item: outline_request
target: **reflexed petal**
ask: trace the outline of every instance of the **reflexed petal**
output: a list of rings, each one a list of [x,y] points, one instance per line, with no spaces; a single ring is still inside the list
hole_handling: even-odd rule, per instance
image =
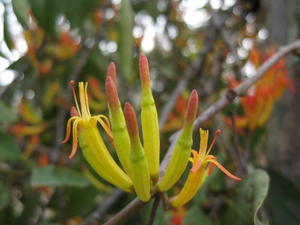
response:
[[[219,163],[217,161],[213,159],[208,159],[207,161],[212,163],[216,166],[225,174],[230,178],[234,180],[241,181],[242,179],[232,174]]]

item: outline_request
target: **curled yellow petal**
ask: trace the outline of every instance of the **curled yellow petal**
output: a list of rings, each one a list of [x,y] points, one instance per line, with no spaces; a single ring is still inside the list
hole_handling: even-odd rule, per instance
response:
[[[218,162],[216,160],[212,159],[207,159],[208,162],[212,163],[216,166],[226,175],[230,178],[234,180],[241,181],[242,179],[236,176],[231,173]]]

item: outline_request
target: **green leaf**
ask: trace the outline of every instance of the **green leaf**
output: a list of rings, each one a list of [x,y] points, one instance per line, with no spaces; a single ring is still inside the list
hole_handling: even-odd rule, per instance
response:
[[[0,133],[0,159],[3,160],[12,160],[19,159],[21,155],[20,152],[20,151],[14,140],[9,134],[5,134],[1,132]]]
[[[17,116],[16,112],[9,107],[3,102],[0,99],[0,123],[4,123],[6,124],[14,122],[17,118]]]
[[[8,48],[11,50],[15,47],[11,32],[10,31],[9,26],[10,28],[9,20],[9,16],[8,18],[9,13],[6,11],[8,11],[6,6],[5,9],[5,10],[3,18],[4,19],[3,24],[3,32],[4,40]]]
[[[78,173],[69,169],[61,167],[50,165],[51,166],[41,167],[37,167],[33,168],[32,174],[31,177],[31,185],[34,187],[42,187],[47,186],[58,187],[67,186],[80,187],[84,187],[88,185],[89,183],[85,178]]]
[[[133,28],[133,24],[134,14],[132,10],[131,4],[129,0],[122,0],[121,4],[121,8],[119,36],[119,48],[120,64],[122,72],[127,79],[131,81],[135,78],[132,75],[133,53],[132,55],[133,49],[133,38],[132,34]]]
[[[9,192],[7,188],[4,184],[5,183],[0,182],[0,210],[1,210],[5,207],[6,207],[9,202]]]
[[[33,13],[39,25],[51,34],[54,34],[56,17],[60,12],[58,7],[59,5],[57,0],[53,0],[49,1],[45,0],[29,0],[30,5]]]
[[[298,209],[300,208],[300,189],[295,186],[288,178],[283,176],[275,171],[269,170],[268,173],[270,174],[271,182],[269,193],[266,202],[266,206],[270,220],[270,224],[275,225],[287,224],[290,225],[300,225],[300,217]]]
[[[270,181],[268,174],[264,170],[260,169],[256,169],[251,173],[244,179],[238,192],[238,209],[245,222],[244,224],[264,225],[268,224],[268,221],[264,221],[259,218],[258,213],[263,204],[263,203],[267,196],[269,187],[269,179]]]
[[[185,217],[185,225],[193,225],[197,224],[206,225],[212,225],[212,223],[206,215],[202,212],[201,208],[195,205],[196,206],[191,207],[188,211],[186,216]]]
[[[12,0],[12,6],[15,14],[18,20],[24,28],[28,29],[28,22],[29,14],[28,16],[29,10],[29,4],[27,0]]]
[[[67,213],[69,217],[74,217],[76,216],[85,214],[92,210],[95,206],[95,201],[99,195],[99,190],[95,189],[94,187],[88,186],[89,187],[79,188],[68,188],[65,192],[68,196],[67,204],[68,206],[66,210],[66,214]]]
[[[36,216],[37,208],[39,208],[40,207],[39,202],[40,204],[39,194],[36,192],[32,191],[32,189],[28,189],[30,190],[25,190],[28,192],[22,196],[22,204],[24,208],[23,208],[22,212],[18,217],[14,219],[14,221],[13,225],[19,225],[30,224],[30,221]]]
[[[70,22],[72,28],[76,28],[80,27],[84,23],[85,19],[89,17],[94,10],[98,7],[99,1],[97,0],[88,0],[90,1],[82,0],[66,0],[62,1],[58,0],[66,17]]]

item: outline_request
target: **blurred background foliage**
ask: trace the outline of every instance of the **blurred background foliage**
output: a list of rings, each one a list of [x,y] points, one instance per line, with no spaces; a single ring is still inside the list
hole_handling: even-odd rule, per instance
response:
[[[73,103],[68,81],[89,81],[89,98],[92,111],[107,114],[104,86],[107,63],[113,60],[117,65],[121,101],[129,100],[138,108],[140,86],[137,77],[137,55],[142,51],[148,55],[151,66],[152,84],[160,118],[162,154],[168,149],[171,134],[181,128],[188,93],[195,87],[200,96],[200,113],[216,100],[225,89],[236,84],[253,75],[258,67],[282,45],[299,38],[300,26],[300,8],[297,0],[200,0],[152,0],[88,0],[0,0],[0,7],[0,158],[0,224],[6,225],[65,224],[98,224],[97,220],[104,221],[125,206],[134,196],[115,190],[92,172],[79,154],[69,161],[70,145],[61,145],[70,108]],[[194,200],[184,208],[166,211],[159,205],[154,224],[188,225],[195,224],[207,225],[230,224],[238,225],[287,224],[292,225],[300,224],[300,174],[299,103],[300,73],[299,60],[295,55],[279,62],[268,73],[265,80],[257,84],[249,95],[238,99],[205,125],[213,131],[220,127],[223,132],[217,144],[218,155],[226,166],[244,179],[241,183],[231,182],[218,172],[214,173]],[[149,204],[123,224],[148,224],[151,208]],[[166,106],[170,101],[175,103],[169,112]],[[177,188],[183,184],[183,178]],[[194,143],[198,143],[196,135]],[[170,193],[177,191],[175,187]]]

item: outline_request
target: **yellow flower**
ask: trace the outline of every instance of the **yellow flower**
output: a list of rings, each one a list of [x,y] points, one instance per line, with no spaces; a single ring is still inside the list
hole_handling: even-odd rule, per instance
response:
[[[70,83],[72,87],[73,94],[75,101],[76,107],[71,110],[72,117],[68,120],[66,132],[66,138],[61,142],[63,143],[67,142],[71,134],[71,126],[72,124],[73,142],[72,151],[69,157],[72,158],[76,153],[78,145],[78,139],[84,157],[91,166],[99,175],[110,183],[128,192],[132,192],[132,181],[128,176],[116,163],[108,151],[97,126],[99,122],[111,140],[113,139],[111,132],[108,118],[106,116],[102,115],[91,116],[89,108],[87,90],[87,83],[79,82],[79,90],[80,108],[78,103],[75,91],[74,83],[72,80]]]
[[[217,137],[221,132],[220,130],[217,130],[214,139],[207,150],[207,147],[209,132],[204,130],[200,129],[200,134],[201,140],[200,144],[199,153],[192,149],[193,158],[188,159],[194,164],[190,171],[188,178],[179,194],[175,196],[171,199],[171,204],[175,207],[179,207],[185,204],[193,198],[201,187],[205,180],[206,180],[207,176],[211,174],[215,165],[225,174],[232,179],[239,181],[242,179],[235,176],[223,167],[220,163],[216,161],[216,157],[209,154],[215,142]]]

